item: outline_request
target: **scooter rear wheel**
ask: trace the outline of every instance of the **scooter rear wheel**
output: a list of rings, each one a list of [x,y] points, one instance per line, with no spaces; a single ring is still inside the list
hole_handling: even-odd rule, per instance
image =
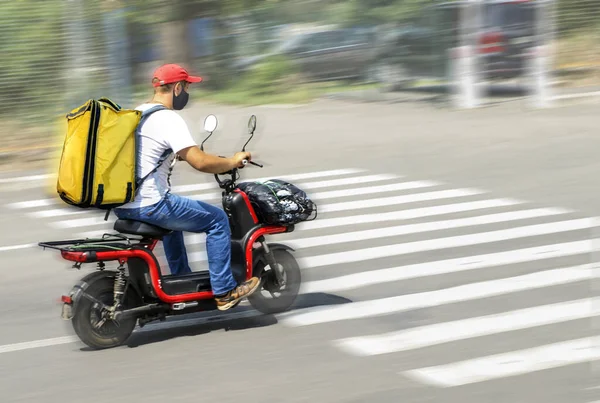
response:
[[[101,326],[97,326],[102,319],[101,310],[95,303],[84,297],[82,297],[78,304],[76,311],[72,319],[72,324],[76,333],[83,343],[94,349],[104,349],[116,347],[124,343],[130,336],[135,328],[137,321],[135,318],[120,320],[117,325],[114,321],[107,319]],[[86,291],[89,295],[110,306],[113,302],[113,296],[114,278],[110,277],[103,277],[90,284]],[[129,305],[127,300],[125,306]]]
[[[298,295],[301,283],[301,273],[299,265],[293,255],[286,250],[276,249],[272,251],[278,265],[282,268],[283,274],[286,284],[282,287],[277,286],[275,282],[275,274],[270,267],[262,261],[257,262],[254,271],[255,275],[262,279],[260,288],[247,298],[253,308],[265,314],[273,314],[285,311],[294,303]],[[264,293],[270,294],[270,296],[265,295]]]

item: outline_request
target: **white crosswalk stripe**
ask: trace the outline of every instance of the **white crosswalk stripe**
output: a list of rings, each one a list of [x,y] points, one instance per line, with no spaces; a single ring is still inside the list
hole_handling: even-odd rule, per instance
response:
[[[599,349],[592,349],[594,339],[587,334],[576,335],[571,324],[600,315],[600,298],[589,294],[589,283],[600,278],[593,256],[599,248],[592,234],[600,231],[598,220],[561,207],[547,206],[491,194],[488,190],[460,188],[422,178],[373,172],[363,169],[347,168],[335,170],[297,173],[281,177],[306,190],[318,203],[318,220],[298,224],[294,233],[273,237],[273,241],[293,246],[303,274],[302,295],[307,298],[321,294],[346,298],[346,303],[315,306],[302,306],[277,316],[280,325],[292,329],[318,329],[326,325],[334,329],[324,341],[341,352],[365,360],[396,355],[400,363],[404,354],[417,354],[420,358],[392,371],[415,381],[434,387],[453,387],[522,376],[600,359]],[[73,238],[97,236],[112,231],[114,215],[106,223],[103,212],[72,208],[56,198],[12,202],[8,207],[61,234],[73,234]],[[172,191],[220,206],[220,193],[214,183],[176,185]],[[195,270],[206,269],[205,234],[185,234],[189,260]],[[421,316],[428,322],[414,325],[398,319],[410,314],[425,311],[433,314]],[[448,352],[448,356],[427,356],[432,348]],[[384,331],[373,330],[370,320],[386,324]],[[162,248],[157,248],[160,264],[166,265]],[[549,326],[555,329],[551,335],[538,330]],[[444,310],[446,316],[437,317],[433,308]],[[27,249],[25,245],[6,247],[6,250]],[[501,354],[493,343],[502,338]],[[512,335],[526,330],[528,339]]]
[[[405,374],[423,382],[445,387],[459,386],[498,378],[518,375],[573,364],[587,362],[600,359],[600,349],[596,348],[600,339],[591,337],[550,344],[530,349],[501,354],[435,367],[423,368],[404,372]]]
[[[358,302],[331,307],[309,308],[307,313],[301,310],[285,314],[282,321],[290,326],[305,326],[336,321],[348,320],[400,312],[408,310],[424,308],[500,295],[556,285],[589,280],[592,276],[591,267],[581,266],[533,273],[521,276],[464,285],[440,290]]]
[[[515,250],[484,255],[470,256],[462,258],[431,262],[355,273],[333,278],[313,281],[303,283],[302,288],[304,292],[336,292],[354,289],[367,286],[422,277],[476,270],[527,262],[584,254],[592,252],[592,241],[577,241],[572,243],[556,244],[531,248]]]
[[[593,309],[594,305],[600,303],[600,298],[591,298],[561,303],[551,304],[485,316],[435,324],[386,334],[343,339],[336,342],[339,347],[353,354],[366,356],[371,355],[377,355],[414,349],[460,340],[498,333],[578,319],[588,318],[599,313]]]

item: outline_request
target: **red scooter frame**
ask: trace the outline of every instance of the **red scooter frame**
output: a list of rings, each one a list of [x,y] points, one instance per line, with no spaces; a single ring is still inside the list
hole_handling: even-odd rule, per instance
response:
[[[174,295],[170,295],[164,292],[159,283],[162,276],[155,258],[147,251],[153,251],[159,240],[154,239],[139,249],[130,249],[115,251],[79,251],[61,250],[61,256],[66,260],[73,261],[79,263],[85,263],[118,261],[120,265],[125,265],[130,258],[140,258],[148,265],[151,282],[153,290],[158,298],[165,303],[172,304],[184,302],[213,299],[214,295],[212,291],[206,291]],[[245,280],[249,280],[253,275],[253,254],[254,250],[253,245],[260,236],[289,232],[293,231],[293,228],[280,226],[266,226],[257,229],[248,240],[245,253],[245,259],[246,273]],[[49,247],[56,246],[56,243],[50,242],[45,243],[40,243],[40,246]],[[92,241],[96,242],[99,240],[85,240],[84,242]],[[253,210],[251,204],[248,208]],[[239,189],[238,192],[243,193]]]

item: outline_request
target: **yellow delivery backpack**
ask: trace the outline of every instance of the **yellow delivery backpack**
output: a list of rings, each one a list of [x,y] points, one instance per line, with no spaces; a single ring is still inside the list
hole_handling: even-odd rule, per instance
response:
[[[80,107],[73,109],[67,116],[67,130],[59,163],[57,185],[57,191],[61,199],[70,205],[85,208],[92,207],[109,210],[134,200],[136,190],[146,178],[158,168],[170,153],[168,149],[162,156],[157,167],[144,178],[140,180],[137,175],[137,153],[138,143],[137,132],[146,119],[151,113],[166,108],[161,105],[152,108],[144,112],[122,108],[107,98],[101,98],[97,100],[90,100]]]

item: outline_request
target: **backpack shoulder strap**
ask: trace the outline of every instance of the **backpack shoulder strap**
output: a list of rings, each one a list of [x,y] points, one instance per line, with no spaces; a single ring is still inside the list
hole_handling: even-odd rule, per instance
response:
[[[142,112],[140,123],[138,125],[138,129],[143,125],[149,116],[156,112],[160,110],[166,110],[167,108],[163,105],[159,104],[152,107]]]
[[[149,116],[158,111],[168,109],[162,105],[157,105],[148,109],[142,113],[141,119],[136,129],[136,135],[139,135],[140,130],[143,125],[147,120]],[[161,156],[157,164],[153,170],[149,172],[146,176],[137,181],[136,188],[139,188],[143,182],[161,166],[166,159],[171,153],[172,151],[171,149],[167,149]]]

